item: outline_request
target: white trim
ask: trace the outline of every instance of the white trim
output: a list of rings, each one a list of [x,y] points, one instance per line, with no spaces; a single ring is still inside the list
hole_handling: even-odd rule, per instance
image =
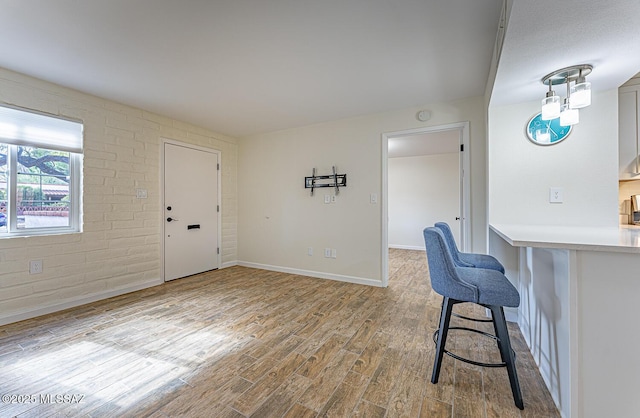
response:
[[[519,317],[518,308],[503,307],[504,312],[506,321],[515,323],[519,325]]]
[[[383,287],[381,282],[382,281],[358,277],[333,274],[329,273],[305,270],[293,268],[269,265],[250,262],[238,261],[237,264],[239,266],[286,273],[311,277],[315,278],[326,279],[344,282],[379,287]]]
[[[387,287],[389,280],[389,266],[388,225],[388,180],[388,138],[387,134],[382,134],[382,148],[381,152],[382,156],[382,168],[381,172],[382,177],[381,181],[382,185],[382,196],[378,200],[382,206],[381,209],[381,274],[383,287]]]
[[[471,214],[470,158],[469,131],[470,125],[468,121],[447,124],[386,133],[381,135],[382,175],[382,195],[380,201],[382,205],[381,212],[381,225],[382,229],[381,240],[381,255],[382,283],[385,288],[388,284],[389,275],[388,268],[389,249],[388,238],[388,142],[389,138],[415,135],[420,134],[456,130],[460,131],[460,145],[465,149],[460,154],[460,162],[461,194],[460,198],[461,210],[461,250],[466,253],[471,251]]]
[[[43,236],[69,234],[78,233],[82,232],[83,223],[82,219],[83,183],[83,153],[69,152],[69,171],[70,182],[68,183],[69,201],[69,226],[54,226],[34,228],[28,228],[18,229],[17,220],[17,175],[13,175],[17,172],[17,148],[19,147],[14,144],[8,144],[7,156],[8,178],[6,192],[7,196],[8,210],[6,220],[6,232],[0,233],[0,239],[20,237]],[[64,150],[54,149],[52,151],[59,151],[68,152]]]
[[[389,248],[398,249],[410,250],[414,250],[426,252],[426,250],[424,246],[417,246],[399,245],[389,244]]]
[[[470,177],[471,173],[470,160],[470,155],[471,151],[470,144],[470,123],[467,121],[461,123],[461,145],[464,150],[461,154],[461,165],[462,173],[461,184],[462,188],[461,192],[462,220],[462,240],[463,252],[470,252],[472,239],[471,228],[471,190]]]
[[[164,263],[165,226],[164,211],[165,198],[164,193],[165,188],[164,179],[164,174],[165,166],[164,162],[165,156],[165,144],[169,144],[197,150],[210,153],[217,154],[217,162],[220,168],[217,172],[217,204],[221,208],[217,213],[217,245],[220,250],[217,256],[217,264],[218,268],[222,268],[222,214],[223,210],[222,199],[222,152],[217,149],[205,147],[178,141],[161,136],[162,145],[160,148],[160,180],[161,184],[160,197],[160,219],[162,234],[160,260],[160,277],[165,280]]]
[[[238,262],[236,261],[232,261],[230,262],[226,262],[221,265],[220,268],[221,269],[237,266],[238,264]]]
[[[519,328],[521,324],[519,320],[520,316],[519,315],[518,308],[512,308],[507,307],[503,308],[505,316],[506,321],[516,323]],[[491,313],[490,309],[486,308],[485,309],[485,316],[490,319],[491,317]]]
[[[106,291],[96,292],[88,295],[84,295],[65,299],[59,302],[43,307],[39,307],[35,309],[29,309],[16,313],[0,316],[0,326],[60,311],[94,302],[129,293],[164,284],[164,281],[158,278],[131,286],[124,286]]]
[[[569,343],[569,365],[570,385],[569,416],[584,416],[583,387],[581,361],[582,356],[580,342],[581,338],[580,331],[581,327],[580,318],[580,312],[581,308],[579,298],[579,279],[582,275],[579,269],[580,263],[578,251],[569,249],[568,254],[569,259],[568,263],[569,269],[569,330],[570,334]],[[559,402],[556,401],[556,405],[561,412],[562,418],[567,418],[559,406]]]

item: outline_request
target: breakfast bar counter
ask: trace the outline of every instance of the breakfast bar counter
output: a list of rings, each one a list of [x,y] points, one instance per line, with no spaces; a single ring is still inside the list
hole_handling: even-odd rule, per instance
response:
[[[521,247],[556,248],[575,250],[622,252],[640,253],[640,226],[625,225],[610,228],[600,227],[550,226],[522,225],[489,225],[492,230],[512,246]]]
[[[521,304],[517,312],[517,321],[543,377],[563,417],[636,417],[640,408],[640,357],[637,353],[640,346],[640,329],[635,308],[640,306],[640,228],[633,226],[607,228],[589,227],[513,225],[491,224],[489,239],[490,253],[504,262],[507,276],[521,293]],[[527,397],[526,391],[523,395],[526,409]]]

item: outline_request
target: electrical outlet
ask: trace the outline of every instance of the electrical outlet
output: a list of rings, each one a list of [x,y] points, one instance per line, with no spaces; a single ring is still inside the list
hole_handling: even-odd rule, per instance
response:
[[[42,260],[31,260],[29,264],[29,273],[32,274],[39,274],[43,272],[43,264]]]
[[[329,248],[325,248],[324,250],[324,254],[325,258],[331,258],[331,249]]]
[[[308,247],[308,256],[313,256],[313,247]]]
[[[141,199],[146,199],[147,197],[147,190],[145,189],[136,189],[136,198]]]
[[[551,187],[549,190],[549,202],[552,203],[563,203],[563,188],[559,187]]]
[[[331,203],[336,203],[337,200],[337,196],[335,195],[331,195]]]

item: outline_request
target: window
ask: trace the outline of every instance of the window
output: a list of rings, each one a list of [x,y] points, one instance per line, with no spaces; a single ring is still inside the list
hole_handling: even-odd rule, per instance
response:
[[[83,125],[78,122],[7,106],[0,106],[0,236],[40,235],[80,231],[80,179],[82,156],[82,137]]]

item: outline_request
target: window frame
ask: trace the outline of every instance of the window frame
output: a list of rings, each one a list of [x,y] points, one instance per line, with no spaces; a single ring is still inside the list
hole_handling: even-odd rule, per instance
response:
[[[63,147],[46,146],[40,143],[30,144],[27,140],[16,143],[0,136],[0,143],[7,146],[7,160],[6,164],[7,170],[6,201],[6,232],[0,232],[0,239],[16,237],[67,234],[82,232],[82,214],[81,205],[83,152],[72,151]],[[18,178],[18,162],[17,154],[19,146],[25,146],[54,151],[69,152],[69,209],[69,226],[54,226],[34,228],[18,228],[17,204]],[[0,104],[0,106],[48,117],[78,123],[83,130],[83,122],[22,108]]]

